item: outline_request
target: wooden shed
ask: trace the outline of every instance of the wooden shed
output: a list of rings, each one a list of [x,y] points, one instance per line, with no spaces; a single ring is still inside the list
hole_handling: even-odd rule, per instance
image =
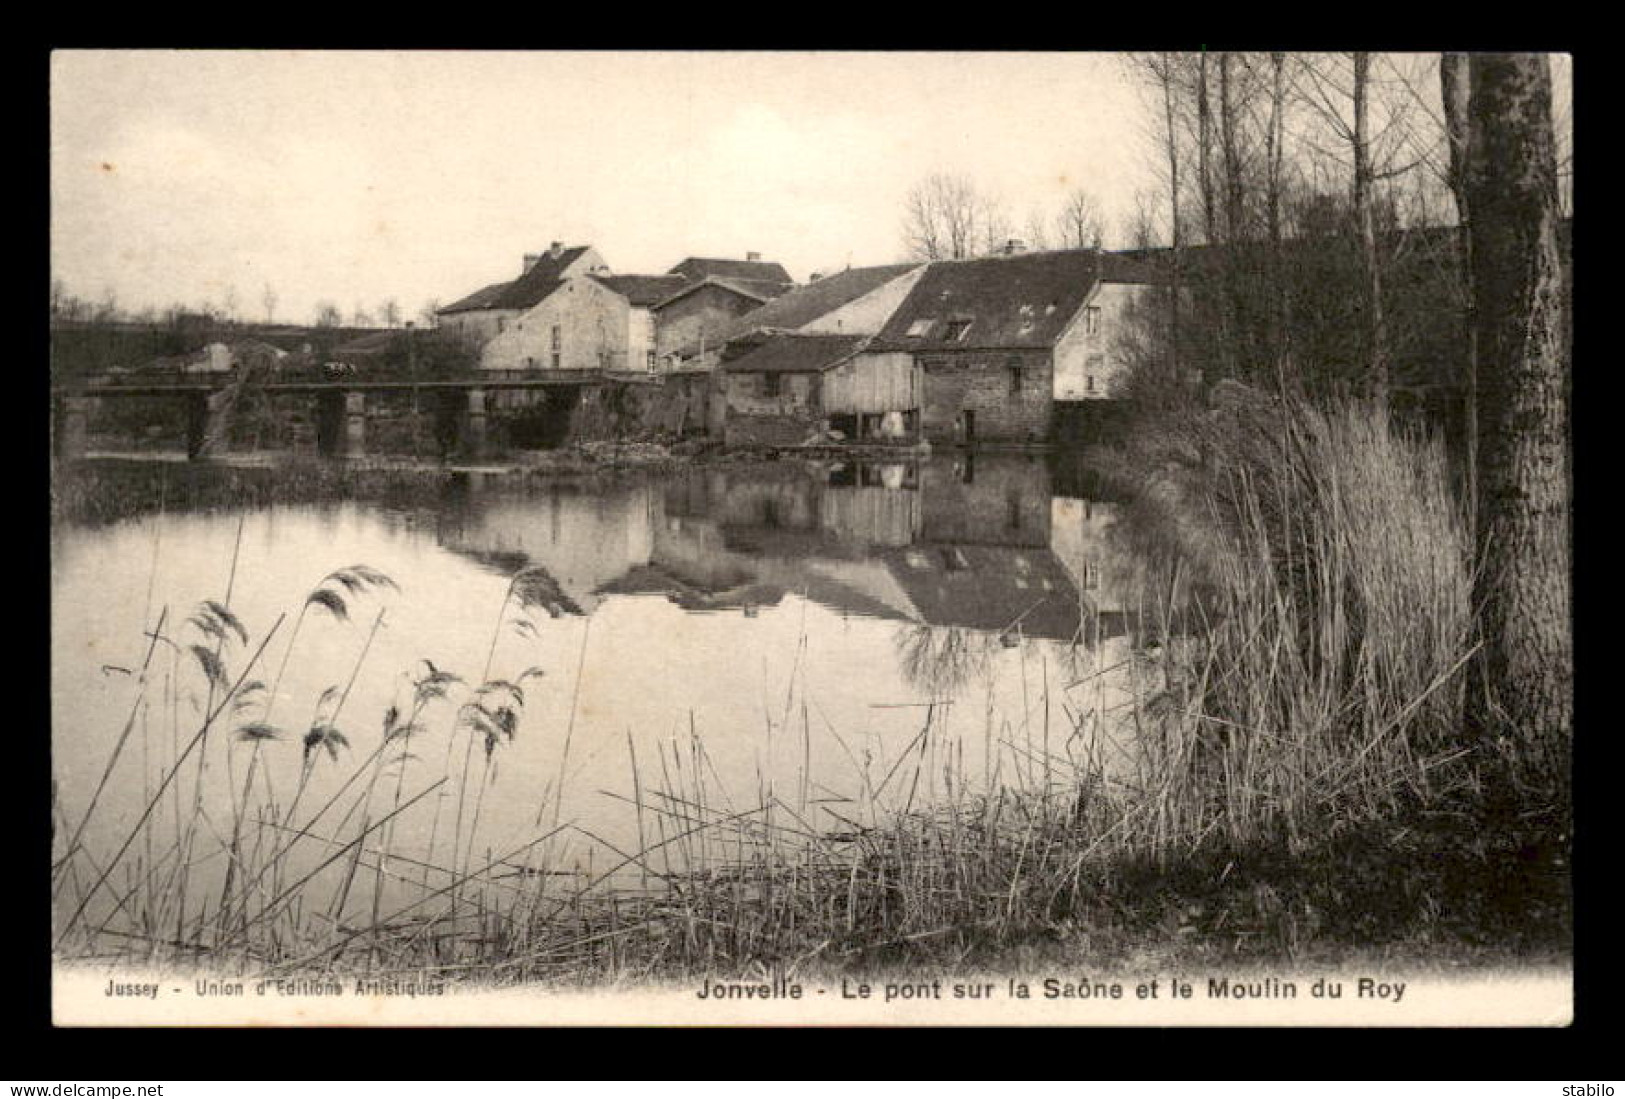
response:
[[[824,370],[822,384],[822,405],[831,427],[857,439],[884,439],[911,440],[917,437],[924,390],[923,371],[911,353],[904,351],[863,351]]]

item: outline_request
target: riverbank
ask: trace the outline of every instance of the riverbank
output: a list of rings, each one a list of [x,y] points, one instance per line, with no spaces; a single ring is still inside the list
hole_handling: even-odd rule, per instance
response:
[[[344,782],[320,807],[237,780],[226,824],[234,876],[189,899],[166,891],[151,867],[188,867],[219,824],[174,807],[176,845],[154,842],[138,823],[120,849],[70,852],[58,861],[62,956],[203,957],[225,971],[434,973],[496,985],[728,977],[770,968],[861,974],[913,968],[1011,970],[1043,965],[1225,967],[1455,959],[1472,968],[1533,964],[1566,957],[1571,941],[1568,790],[1541,746],[1463,734],[1463,669],[1474,652],[1468,591],[1470,551],[1435,449],[1351,408],[1268,423],[1203,428],[1193,463],[1153,464],[1118,533],[1141,569],[1137,616],[1110,671],[1127,679],[1126,699],[1082,705],[1072,683],[1033,682],[1013,723],[988,721],[1009,767],[996,778],[955,764],[973,744],[942,732],[940,695],[923,694],[924,728],[875,758],[863,718],[830,725],[863,781],[847,795],[764,780],[720,797],[710,752],[773,753],[775,735],[752,723],[676,725],[653,765],[618,728],[594,748],[628,760],[600,793],[635,811],[637,840],[604,845],[593,821],[558,816],[563,779],[521,787],[537,826],[505,850],[477,846],[480,815],[532,684],[524,677],[459,679],[424,659],[409,708],[362,714],[341,734],[322,694],[308,733],[249,723],[236,730],[239,753],[280,752],[284,761]],[[224,606],[209,605],[185,622],[201,643],[174,647],[169,682],[144,699],[171,729],[200,718],[176,705],[175,677],[217,712],[262,711],[257,651]],[[292,479],[293,491],[422,506],[423,473],[324,465]],[[492,630],[531,637],[542,618],[581,614],[544,570],[508,564],[509,599]],[[374,787],[404,810],[416,798],[446,799],[451,849],[391,853]],[[205,506],[287,497],[286,470],[195,467]],[[309,612],[362,624],[352,601],[383,581],[353,568],[335,573],[285,616],[295,636]],[[587,477],[660,469],[669,452],[578,454]],[[98,507],[132,506],[138,494],[78,466]],[[151,463],[129,473],[160,505],[182,486]],[[568,755],[576,705],[559,698],[546,717]],[[762,598],[743,577],[727,575],[745,622]],[[299,844],[336,853],[309,873],[286,853]],[[801,737],[831,699],[828,682],[804,704]],[[982,468],[976,478],[1003,505],[1009,486]],[[783,510],[751,508],[743,523],[782,523]],[[679,510],[672,529],[702,527],[703,512]],[[227,679],[218,654],[226,644],[242,680]],[[699,541],[694,557],[712,564],[719,541]],[[1020,591],[1038,578],[1024,548]],[[480,470],[440,471],[448,487]],[[991,536],[1015,529],[999,507]],[[1117,760],[1105,765],[1098,746],[1116,740]],[[115,869],[132,892],[109,896]],[[208,741],[213,717],[203,716],[194,741]],[[182,756],[163,781],[186,782]],[[586,529],[556,520],[546,533]]]
[[[405,507],[425,493],[446,489],[472,476],[521,489],[527,484],[583,483],[675,473],[687,469],[806,463],[890,463],[919,461],[925,454],[913,448],[846,446],[727,448],[701,440],[669,444],[642,442],[595,442],[542,451],[517,452],[499,460],[452,459],[440,463],[386,454],[342,461],[276,452],[225,453],[205,461],[189,461],[181,452],[96,449],[78,461],[58,464],[51,473],[52,520],[103,523],[173,506],[205,509],[362,499]]]

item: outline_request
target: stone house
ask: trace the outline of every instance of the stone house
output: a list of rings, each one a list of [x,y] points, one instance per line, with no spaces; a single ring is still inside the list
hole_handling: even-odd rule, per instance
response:
[[[837,335],[877,335],[926,268],[923,263],[902,264],[849,269],[823,277],[815,276],[808,284],[793,289],[739,317],[727,334],[730,339],[757,330],[792,331]]]
[[[697,283],[712,278],[725,279],[766,299],[777,297],[793,287],[794,281],[782,265],[771,261],[763,261],[758,252],[749,252],[744,260],[721,258],[688,257],[669,270],[667,274],[682,277],[686,282]]]
[[[763,417],[779,417],[782,430],[801,439],[832,427],[848,439],[908,440],[916,437],[921,388],[918,370],[909,354],[853,358],[851,351],[880,329],[926,268],[921,263],[853,269],[809,282],[737,318],[725,334],[726,341],[700,362],[722,363],[723,415],[734,420],[734,438],[765,442]],[[761,364],[781,364],[792,360],[808,369],[786,371],[777,379]],[[822,342],[807,337],[833,337]]]
[[[1040,443],[1050,438],[1056,402],[1107,400],[1123,363],[1116,352],[1117,338],[1131,304],[1159,278],[1149,266],[1093,249],[1012,254],[930,264],[866,350],[865,356],[909,355],[924,373],[921,429],[928,440],[950,442]]]
[[[526,256],[520,278],[488,286],[438,311],[440,326],[481,345],[481,368],[491,370],[631,370],[630,356],[640,350],[629,343],[634,330],[627,298],[590,276],[609,274],[609,267],[595,250],[584,245],[570,248],[556,241],[546,253]]]
[[[684,288],[688,281],[681,275],[591,275],[593,279],[626,299],[628,308],[627,325],[627,370],[655,372],[661,368],[657,351],[655,307],[668,297]]]
[[[794,284],[781,264],[761,261],[757,253],[750,253],[746,261],[689,257],[671,269],[667,275],[682,277],[683,285],[654,306],[656,355],[663,369],[709,367],[717,361],[714,353],[735,331],[735,320],[792,289]]]
[[[868,337],[790,333],[776,333],[743,338],[730,343],[715,374],[724,408],[724,439],[728,444],[797,445],[823,433],[827,424],[823,396],[823,374],[852,357]]]

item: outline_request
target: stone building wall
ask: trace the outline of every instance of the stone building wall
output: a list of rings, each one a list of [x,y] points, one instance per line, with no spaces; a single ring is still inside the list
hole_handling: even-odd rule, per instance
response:
[[[698,355],[702,349],[713,351],[734,327],[735,319],[762,303],[717,286],[705,286],[686,295],[655,312],[655,351],[662,365],[672,356],[684,359]]]
[[[922,538],[929,543],[1049,547],[1051,528],[1051,486],[1048,468],[1041,456],[1000,455],[984,456],[980,462],[974,453],[962,453],[949,462],[930,462],[922,468],[921,484],[923,501]]]
[[[931,442],[970,443],[1041,444],[1049,438],[1053,408],[1051,359],[1048,351],[1027,350],[1017,351],[969,350],[923,354],[919,357],[925,369],[923,431]]]

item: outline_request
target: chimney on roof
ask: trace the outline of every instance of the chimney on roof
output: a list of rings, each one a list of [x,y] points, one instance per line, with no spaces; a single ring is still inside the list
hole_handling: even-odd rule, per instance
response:
[[[557,259],[564,252],[564,247],[563,242],[555,241],[550,244],[548,253],[549,258]]]
[[[746,257],[747,262],[760,262],[761,258],[761,253],[754,251],[748,251]]]
[[[1004,254],[1011,255],[1026,252],[1026,242],[1017,238],[1011,238],[1006,241],[1002,250]]]

